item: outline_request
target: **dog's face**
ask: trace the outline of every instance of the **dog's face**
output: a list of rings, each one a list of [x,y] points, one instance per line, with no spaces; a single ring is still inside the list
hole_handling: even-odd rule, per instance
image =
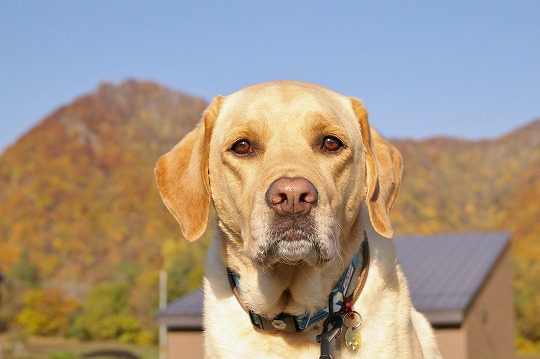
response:
[[[363,184],[365,177],[364,161],[359,122],[355,120],[350,101],[348,111],[343,110],[347,103],[330,93],[304,84],[279,83],[271,85],[258,85],[233,94],[223,103],[211,137],[209,160],[210,183],[213,201],[220,219],[228,232],[241,239],[244,253],[255,262],[272,265],[276,262],[290,262],[304,261],[315,266],[339,255],[341,238],[357,217],[365,186],[350,186],[349,184]]]
[[[227,97],[216,97],[207,110],[199,126],[185,137],[176,147],[158,161],[156,172],[158,187],[166,205],[180,223],[185,237],[190,240],[198,238],[205,230],[210,202],[214,203],[221,227],[235,247],[256,264],[273,266],[277,262],[292,264],[303,262],[316,267],[341,256],[349,232],[358,219],[361,205],[365,198],[373,226],[380,234],[389,237],[392,232],[388,216],[396,194],[401,174],[401,158],[398,152],[369,127],[366,112],[360,102],[312,84],[286,81],[260,84],[243,89]]]

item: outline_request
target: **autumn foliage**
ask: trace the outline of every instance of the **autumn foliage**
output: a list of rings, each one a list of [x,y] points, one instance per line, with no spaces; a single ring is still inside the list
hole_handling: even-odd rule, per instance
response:
[[[70,329],[72,317],[78,310],[80,306],[79,299],[67,297],[60,289],[51,288],[46,290],[38,289],[29,290],[24,296],[23,303],[23,307],[17,317],[17,322],[23,329],[26,334],[48,336],[66,335]]]

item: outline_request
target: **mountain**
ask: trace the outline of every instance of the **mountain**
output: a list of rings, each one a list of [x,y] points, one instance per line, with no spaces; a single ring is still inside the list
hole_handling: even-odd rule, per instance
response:
[[[392,141],[402,154],[404,159],[404,172],[402,185],[392,214],[397,233],[424,233],[458,231],[498,230],[502,229],[515,230],[518,217],[522,217],[521,206],[531,204],[524,202],[528,192],[534,191],[540,172],[540,118],[526,126],[502,137],[493,140],[469,141],[445,138],[434,138],[421,141],[408,141],[396,140]],[[516,211],[509,212],[509,208],[516,208]],[[540,208],[537,204],[533,203],[534,208]]]
[[[52,113],[3,153],[0,160],[0,272],[9,273],[24,252],[42,280],[59,282],[64,286],[72,285],[70,290],[84,290],[84,286],[110,279],[114,268],[128,264],[157,267],[162,266],[159,239],[178,235],[177,226],[162,204],[153,180],[153,170],[157,158],[172,147],[178,140],[197,123],[206,105],[204,100],[173,91],[152,83],[129,80],[119,85],[102,83],[94,93],[84,96]]]
[[[1,298],[5,306],[0,309],[0,327],[16,320],[15,314],[26,305],[21,298],[32,288],[58,288],[84,302],[86,297],[99,298],[104,289],[88,296],[93,289],[103,283],[126,283],[130,292],[127,298],[133,298],[128,310],[137,315],[141,327],[151,327],[157,302],[158,270],[164,267],[169,271],[169,300],[199,283],[202,272],[202,260],[209,236],[195,244],[179,241],[179,227],[163,205],[154,184],[153,169],[157,158],[175,145],[198,121],[206,105],[204,100],[171,90],[154,83],[129,80],[119,84],[103,83],[95,91],[59,109],[43,120],[0,156],[0,270],[9,283]],[[420,141],[392,140],[404,157],[404,176],[392,215],[396,234],[505,230],[514,232],[513,248],[518,326],[521,336],[526,344],[540,341],[540,307],[528,303],[540,303],[540,264],[540,118],[525,126],[497,139],[470,141],[439,137]]]

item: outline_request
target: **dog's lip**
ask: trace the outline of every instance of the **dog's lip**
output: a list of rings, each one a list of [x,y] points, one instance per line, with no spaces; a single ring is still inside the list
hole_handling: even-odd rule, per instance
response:
[[[269,264],[279,263],[290,264],[298,264],[302,262],[313,265],[317,265],[318,263],[325,262],[321,255],[321,252],[319,247],[313,240],[304,238],[293,238],[289,237],[275,241],[265,252],[263,261]],[[300,232],[291,235],[294,236],[301,236]]]

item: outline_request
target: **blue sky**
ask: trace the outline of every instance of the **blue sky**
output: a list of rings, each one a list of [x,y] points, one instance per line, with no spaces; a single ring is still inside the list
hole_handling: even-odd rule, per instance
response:
[[[47,0],[1,0],[0,5],[0,152],[54,110],[93,90],[102,81],[119,82],[127,78],[156,81],[168,87],[208,99],[219,93],[225,95],[250,84],[277,79],[295,79],[321,84],[344,94],[361,98],[367,106],[372,124],[388,137],[417,139],[440,135],[471,139],[492,138],[503,134],[540,116],[540,0],[501,1],[497,0],[353,1],[246,1],[229,1]]]

